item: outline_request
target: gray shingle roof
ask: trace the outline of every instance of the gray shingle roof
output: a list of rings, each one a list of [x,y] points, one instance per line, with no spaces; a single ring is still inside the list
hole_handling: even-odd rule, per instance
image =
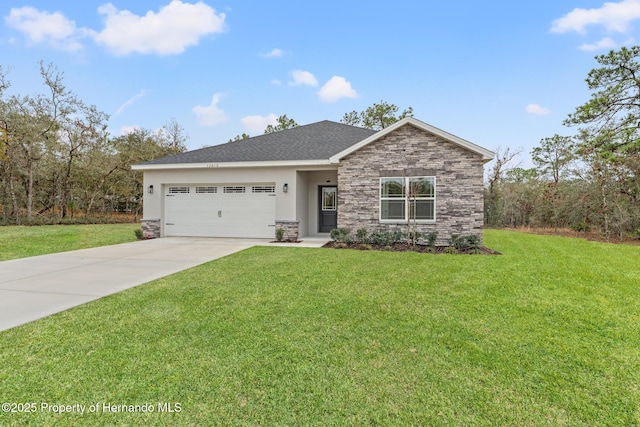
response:
[[[299,126],[289,129],[246,139],[160,158],[141,163],[143,165],[187,163],[209,163],[300,160],[325,160],[372,135],[375,131],[325,120],[320,122]]]

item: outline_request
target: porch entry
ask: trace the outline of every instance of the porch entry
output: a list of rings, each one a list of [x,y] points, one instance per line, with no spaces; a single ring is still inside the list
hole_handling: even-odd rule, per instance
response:
[[[318,213],[319,223],[318,232],[327,233],[337,227],[337,186],[320,186],[318,191],[319,199],[318,206],[319,211]]]

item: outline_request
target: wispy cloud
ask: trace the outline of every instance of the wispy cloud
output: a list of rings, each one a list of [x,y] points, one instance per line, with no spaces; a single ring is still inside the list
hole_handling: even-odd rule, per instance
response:
[[[119,115],[127,108],[132,105],[138,100],[142,98],[146,93],[147,92],[143,89],[124,103],[118,108],[114,114],[114,116],[118,116]]]
[[[267,53],[260,54],[261,57],[268,58],[278,58],[283,56],[284,55],[284,51],[278,48],[274,48],[274,49]]]
[[[564,16],[554,21],[550,31],[556,33],[564,33],[574,31],[584,35],[586,32],[586,27],[590,25],[600,25],[610,32],[615,32],[624,33],[629,30],[631,22],[640,18],[640,0],[623,0],[617,3],[611,2],[605,2],[602,7],[589,9],[576,8]]]
[[[543,107],[538,104],[528,104],[525,109],[527,113],[535,115],[547,115],[551,114],[551,110],[545,107]]]
[[[213,95],[211,103],[206,106],[195,106],[192,110],[196,115],[198,122],[201,126],[213,126],[227,122],[229,118],[224,111],[217,106],[217,105],[221,98],[221,94],[215,94]]]
[[[603,50],[607,50],[615,48],[617,45],[615,41],[609,37],[606,37],[593,44],[586,43],[580,46],[580,49],[584,51],[590,51],[588,52]]]
[[[320,100],[324,102],[334,102],[342,98],[354,98],[358,97],[357,92],[352,87],[350,82],[343,77],[337,76],[333,76],[320,90],[318,93]]]
[[[250,133],[255,134],[262,134],[268,125],[276,125],[278,117],[272,113],[266,116],[262,116],[258,115],[247,116],[241,119],[241,122],[246,130]]]
[[[289,85],[294,86],[306,85],[314,87],[318,85],[317,79],[315,77],[311,72],[299,70],[292,71],[292,76],[293,80],[289,82]]]
[[[631,33],[632,23],[640,18],[640,0],[623,0],[617,3],[611,2],[605,2],[602,7],[589,9],[576,8],[560,18],[553,21],[550,32],[560,34],[574,32],[586,36],[588,27],[599,27],[610,34],[626,34],[627,36]],[[612,37],[608,36],[595,42],[582,44],[579,48],[584,51],[592,52],[594,51],[612,49],[622,45],[628,45],[633,43],[633,38],[628,38],[623,42],[616,42]]]

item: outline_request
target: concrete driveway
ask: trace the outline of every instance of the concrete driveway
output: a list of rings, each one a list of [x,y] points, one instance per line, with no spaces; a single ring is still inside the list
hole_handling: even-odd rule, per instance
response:
[[[0,262],[0,331],[8,329],[70,308],[198,265],[257,245],[269,245],[268,240],[196,238],[163,238],[157,239],[33,257]],[[296,245],[320,247],[326,240],[316,240]]]

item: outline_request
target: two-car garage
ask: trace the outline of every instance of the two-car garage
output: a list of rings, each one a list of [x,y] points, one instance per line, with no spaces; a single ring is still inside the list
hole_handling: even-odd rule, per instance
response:
[[[255,238],[273,238],[275,230],[276,200],[275,183],[234,184],[234,183],[217,184],[170,184],[164,186],[164,236],[232,237]]]

